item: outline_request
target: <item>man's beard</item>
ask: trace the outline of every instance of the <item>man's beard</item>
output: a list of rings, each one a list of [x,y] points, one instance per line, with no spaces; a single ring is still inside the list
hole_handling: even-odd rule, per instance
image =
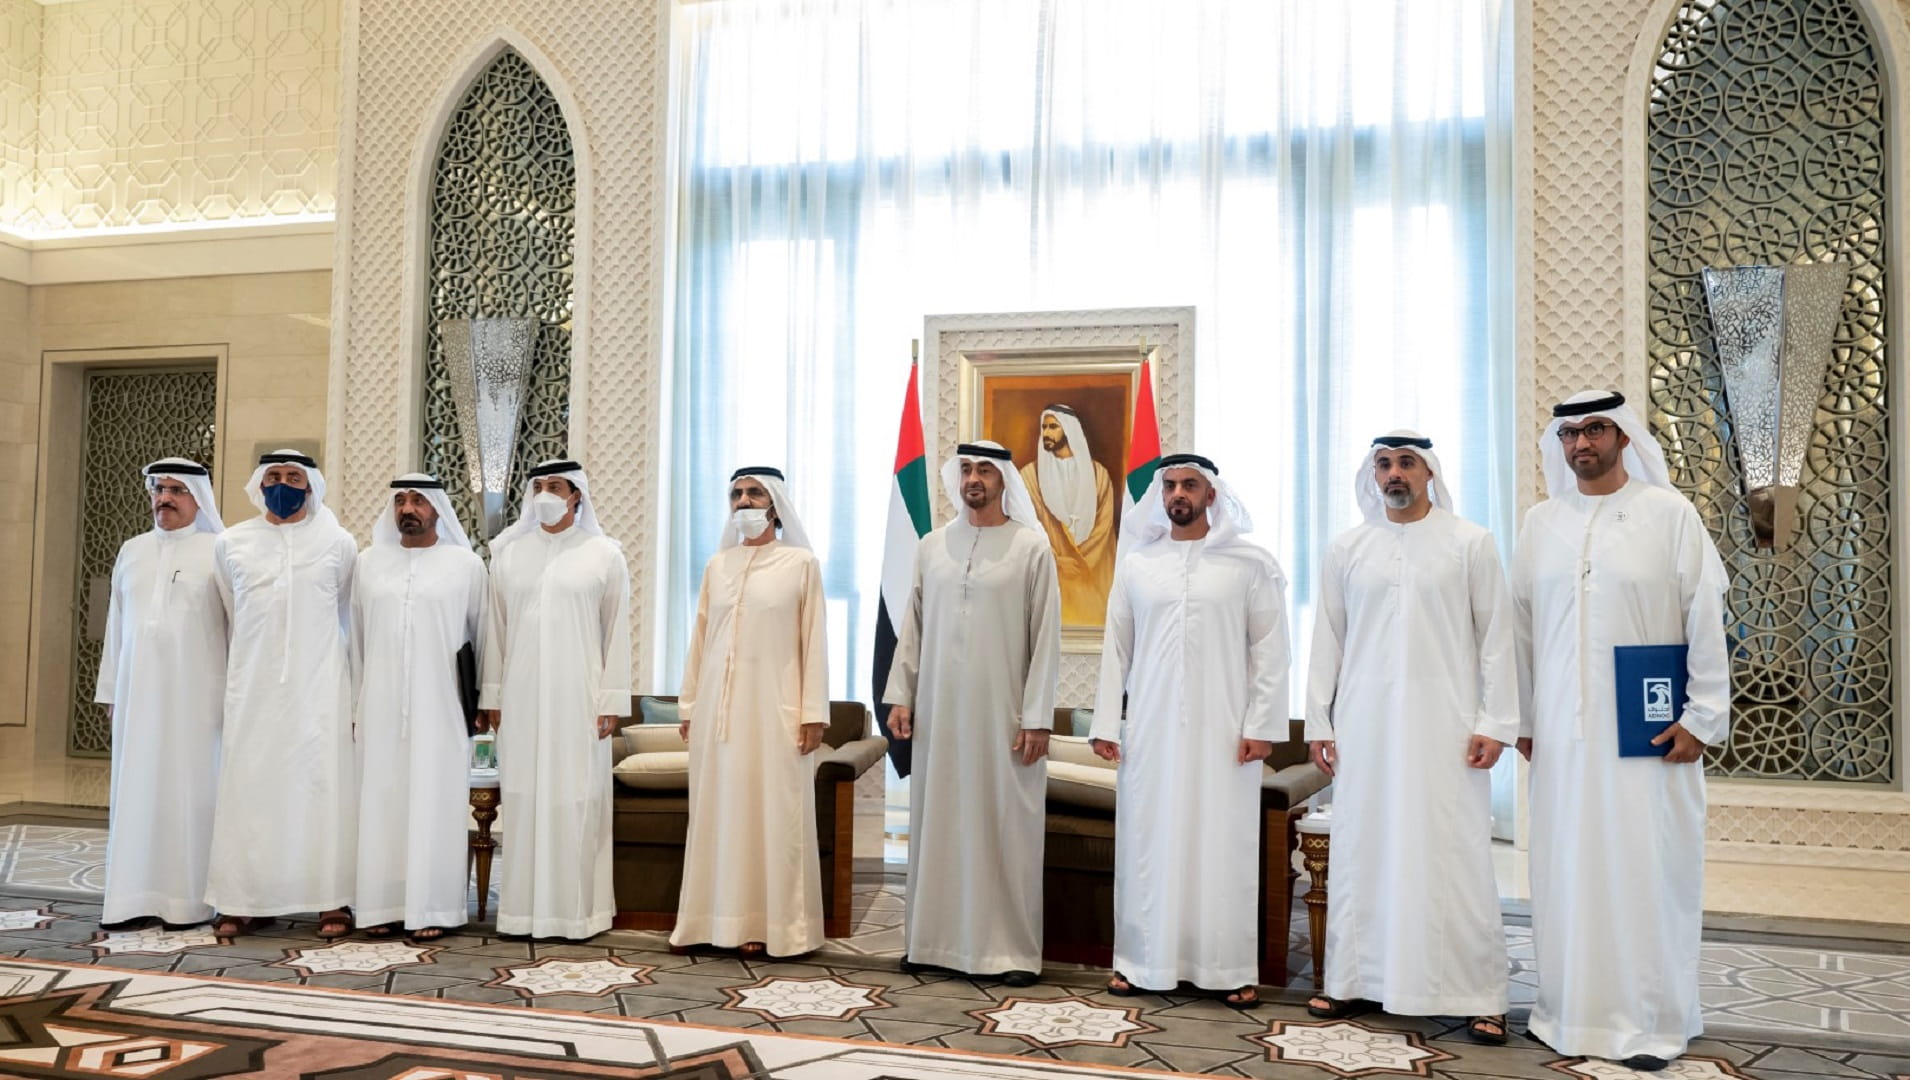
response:
[[[422,518],[412,515],[400,515],[397,522],[399,530],[404,535],[420,535],[426,530]]]
[[[1607,474],[1617,463],[1621,452],[1619,448],[1615,447],[1608,456],[1593,450],[1589,457],[1582,458],[1579,454],[1575,453],[1569,456],[1567,463],[1577,478],[1585,480],[1596,480]]]
[[[1067,440],[1065,436],[1043,436],[1041,441],[1043,449],[1050,453],[1056,453],[1067,446]]]
[[[1387,508],[1394,510],[1404,510],[1412,506],[1415,501],[1415,497],[1409,489],[1403,487],[1386,490],[1383,494],[1383,499]]]
[[[989,492],[984,488],[973,487],[963,489],[963,499],[966,506],[972,509],[983,509],[992,502]]]
[[[1171,522],[1177,526],[1184,527],[1193,523],[1203,512],[1202,508],[1197,508],[1190,502],[1181,502],[1177,501],[1168,505],[1167,514]]]

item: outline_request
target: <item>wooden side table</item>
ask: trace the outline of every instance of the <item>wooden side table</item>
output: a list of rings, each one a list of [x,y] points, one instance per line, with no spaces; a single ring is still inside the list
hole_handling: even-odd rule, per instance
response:
[[[1325,940],[1328,894],[1328,874],[1332,820],[1329,808],[1308,813],[1296,824],[1302,861],[1310,879],[1310,887],[1302,898],[1308,908],[1311,954],[1315,990],[1323,989],[1324,981]]]
[[[477,918],[480,923],[487,918],[490,877],[497,842],[491,833],[497,817],[500,798],[498,775],[495,769],[471,769],[469,779],[469,799],[476,828],[469,841],[469,860],[475,864],[478,903]]]

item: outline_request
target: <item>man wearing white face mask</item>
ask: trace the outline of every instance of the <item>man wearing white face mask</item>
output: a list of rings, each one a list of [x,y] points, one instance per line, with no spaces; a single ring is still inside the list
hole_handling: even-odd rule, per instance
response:
[[[677,946],[705,943],[785,956],[808,952],[823,944],[823,913],[814,799],[815,750],[821,743],[828,711],[821,568],[786,492],[780,470],[752,466],[733,473],[729,498],[732,514],[717,552],[706,566],[680,696],[682,734],[690,746],[690,813],[679,914],[670,942]]]
[[[620,545],[603,535],[590,502],[587,477],[575,461],[558,460],[533,467],[520,518],[493,541],[487,632],[483,641],[481,721],[498,734],[500,797],[507,819],[500,874],[499,931],[504,934],[583,939],[610,928],[615,909],[611,875],[612,823],[609,737],[630,713],[629,573]]]

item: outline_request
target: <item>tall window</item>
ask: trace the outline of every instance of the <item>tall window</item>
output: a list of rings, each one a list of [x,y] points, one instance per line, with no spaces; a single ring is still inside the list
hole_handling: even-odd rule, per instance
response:
[[[1217,459],[1257,516],[1258,536],[1286,565],[1304,646],[1317,553],[1332,534],[1357,522],[1351,475],[1372,435],[1406,424],[1433,434],[1464,512],[1511,535],[1510,320],[1507,310],[1500,0],[1398,0],[1342,5],[1292,0],[722,0],[677,6],[677,231],[671,320],[664,681],[678,677],[700,569],[718,541],[728,471],[737,464],[782,464],[826,571],[833,693],[863,697],[896,419],[913,338],[926,314],[1195,304],[1197,447]]]

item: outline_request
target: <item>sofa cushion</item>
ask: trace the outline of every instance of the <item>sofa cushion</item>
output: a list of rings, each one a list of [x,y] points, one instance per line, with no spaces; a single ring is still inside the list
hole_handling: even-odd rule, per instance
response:
[[[680,725],[679,704],[674,700],[666,700],[652,696],[643,696],[639,698],[638,705],[642,723],[648,725],[666,725],[673,728]]]
[[[1059,803],[1111,811],[1115,805],[1115,784],[1118,773],[1116,769],[1062,761],[1050,761],[1048,767],[1048,794],[1051,800]]]
[[[1070,711],[1071,734],[1083,738],[1089,737],[1094,719],[1094,709],[1077,707]]]
[[[612,771],[618,781],[634,788],[645,789],[680,790],[688,788],[688,750],[633,753],[616,764]]]
[[[626,727],[621,730],[628,753],[633,755],[663,752],[686,752],[686,746],[676,726],[645,723]]]

